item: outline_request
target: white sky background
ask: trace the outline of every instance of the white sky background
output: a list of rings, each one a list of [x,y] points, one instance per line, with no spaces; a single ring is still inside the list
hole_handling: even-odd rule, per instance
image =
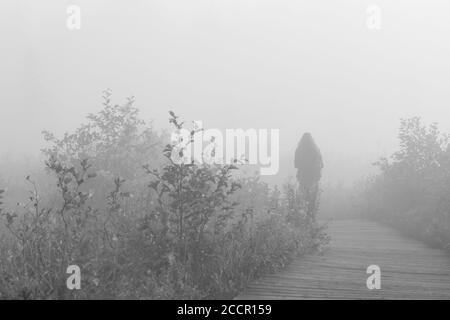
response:
[[[334,182],[350,182],[368,172],[374,160],[394,150],[400,117],[421,116],[428,122],[438,121],[444,131],[450,132],[450,2],[446,0],[405,0],[401,1],[321,0],[310,1],[290,0],[183,0],[123,1],[100,0],[44,1],[6,0],[0,6],[0,156],[36,155],[42,145],[41,130],[46,129],[59,134],[72,130],[83,122],[86,114],[101,110],[101,91],[111,87],[115,103],[120,103],[133,94],[144,118],[153,120],[158,129],[167,127],[167,111],[172,110],[188,120],[202,120],[207,128],[280,128],[282,175],[293,172],[293,153],[303,132],[311,132],[322,152],[325,164],[324,179]],[[66,27],[66,9],[71,3],[81,6],[82,24],[80,31],[69,31]],[[381,30],[373,32],[366,27],[366,8],[373,3],[381,7]]]

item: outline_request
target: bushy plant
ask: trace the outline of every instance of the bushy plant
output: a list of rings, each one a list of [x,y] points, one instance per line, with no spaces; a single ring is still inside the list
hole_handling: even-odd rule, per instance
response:
[[[123,168],[129,159],[123,157],[126,152],[132,153],[127,139],[147,144],[144,138],[134,131],[136,120],[133,109],[124,110],[107,105],[99,118],[90,118],[97,124],[81,128],[75,135],[68,135],[61,140],[47,136],[55,145],[44,152],[48,157],[46,167],[55,179],[59,197],[53,202],[46,202],[40,197],[36,183],[28,176],[31,191],[28,203],[20,208],[4,209],[1,200],[5,193],[0,189],[0,211],[8,231],[0,239],[0,298],[47,299],[84,299],[88,298],[155,299],[230,298],[243,289],[248,282],[265,272],[271,272],[282,267],[295,256],[316,249],[327,241],[323,228],[307,216],[301,192],[292,184],[286,185],[282,192],[260,181],[258,176],[245,178],[233,173],[239,171],[237,164],[175,163],[171,157],[175,144],[168,144],[162,151],[165,160],[155,167],[149,164],[142,167]],[[120,173],[133,180],[136,175],[135,171],[146,172],[146,201],[135,196],[133,186]],[[81,290],[68,290],[66,268],[70,265],[79,265],[82,275]],[[119,175],[110,177],[110,188],[102,204],[92,198],[105,177],[98,173],[106,170]],[[121,117],[130,117],[132,137],[111,129],[128,127]],[[179,130],[184,124],[171,111],[169,121]],[[124,148],[115,148],[125,136]],[[104,120],[113,127],[103,128]],[[111,157],[109,163],[105,157]]]
[[[59,162],[68,166],[73,166],[81,159],[88,159],[93,170],[98,174],[98,178],[91,182],[91,186],[96,192],[93,198],[101,204],[113,186],[112,181],[117,177],[127,180],[128,188],[138,195],[142,194],[140,190],[144,189],[145,183],[142,178],[144,174],[143,165],[148,163],[157,168],[162,159],[161,152],[167,138],[164,133],[158,134],[152,127],[139,117],[139,110],[134,106],[135,102],[134,97],[128,98],[126,103],[122,105],[112,103],[112,93],[107,89],[103,95],[103,108],[97,113],[88,115],[86,124],[82,125],[72,133],[65,133],[62,138],[58,138],[53,134],[47,131],[43,131],[44,137],[49,146],[42,151],[46,157],[53,157]]]
[[[408,233],[435,245],[446,248],[450,248],[450,159],[449,136],[440,132],[436,124],[426,126],[421,123],[420,118],[414,118],[401,120],[399,135],[400,147],[389,159],[383,158],[376,163],[381,173],[367,182],[361,195],[365,200],[365,210],[369,216],[394,225]]]
[[[63,165],[54,158],[50,158],[46,165],[56,177],[58,190],[60,191],[61,199],[59,208],[46,208],[42,206],[40,197],[35,183],[28,175],[26,179],[32,186],[27,203],[14,212],[2,211],[10,237],[6,241],[12,245],[5,253],[7,262],[2,270],[0,280],[0,296],[16,298],[66,298],[69,294],[65,287],[66,268],[73,263],[83,267],[91,262],[93,257],[91,249],[96,236],[96,211],[87,204],[90,194],[82,189],[84,182],[94,177],[94,174],[89,172],[90,167],[86,160],[82,160],[77,167],[67,167]]]

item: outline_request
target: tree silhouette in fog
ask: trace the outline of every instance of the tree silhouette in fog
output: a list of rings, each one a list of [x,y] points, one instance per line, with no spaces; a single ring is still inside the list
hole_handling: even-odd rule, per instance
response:
[[[300,190],[305,196],[305,200],[307,204],[307,214],[312,216],[315,210],[318,190],[318,184],[321,177],[321,171],[323,167],[323,163],[321,154],[310,133],[304,133],[298,144],[295,154],[295,159],[294,163],[297,170],[297,178]]]

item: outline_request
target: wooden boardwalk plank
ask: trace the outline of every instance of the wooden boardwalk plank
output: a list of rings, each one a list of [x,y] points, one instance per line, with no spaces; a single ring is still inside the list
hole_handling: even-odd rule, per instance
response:
[[[267,275],[250,284],[246,290],[235,299],[450,299],[450,256],[443,251],[429,247],[419,241],[402,236],[395,230],[371,221],[357,220],[343,220],[331,222],[329,229],[331,240],[329,247],[320,253],[309,255],[295,260],[281,272]],[[367,267],[372,264],[380,266],[381,272],[381,289],[369,290],[366,285],[366,279],[370,275],[366,273]]]

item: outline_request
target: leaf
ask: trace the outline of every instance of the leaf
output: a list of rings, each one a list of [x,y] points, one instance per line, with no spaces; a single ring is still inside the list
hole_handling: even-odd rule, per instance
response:
[[[67,176],[64,180],[65,185],[66,184],[69,184],[72,180],[72,178],[68,177]]]
[[[156,190],[160,182],[159,180],[155,181],[154,181],[149,184],[150,187]]]

